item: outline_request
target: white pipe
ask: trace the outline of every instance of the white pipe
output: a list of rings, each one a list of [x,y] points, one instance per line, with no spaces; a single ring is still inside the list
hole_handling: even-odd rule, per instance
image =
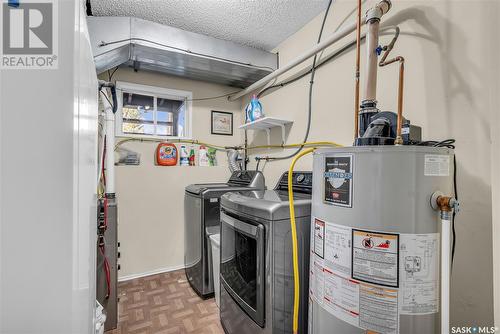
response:
[[[450,245],[450,240],[451,224],[450,213],[442,210],[441,215],[441,285],[441,333],[444,334],[450,333],[449,324],[450,292],[450,271],[451,266]]]
[[[115,194],[115,163],[114,158],[115,136],[115,116],[113,113],[113,108],[108,99],[102,97],[101,100],[103,101],[104,109],[105,124],[106,146],[105,168],[106,178],[106,194]],[[101,94],[107,94],[105,89]]]
[[[314,47],[300,55],[288,63],[248,87],[233,95],[228,97],[228,100],[234,101],[262,87],[274,79],[307,60],[311,57],[325,49],[344,37],[356,30],[357,26],[356,21],[341,27],[325,40],[315,45]],[[391,7],[391,0],[381,0],[378,4],[367,12],[367,20],[374,15],[378,15],[380,17],[389,11]],[[364,25],[365,21],[360,23]]]
[[[231,101],[234,101],[262,87],[272,80],[283,74],[293,68],[302,63],[319,52],[320,52],[339,40],[356,30],[356,21],[340,28],[324,41],[319,43],[309,50],[300,55],[288,63],[243,90],[227,98]]]
[[[379,45],[379,30],[381,17],[387,13],[391,9],[391,4],[390,0],[382,0],[377,5],[366,12],[366,23],[368,27],[368,30],[366,38],[367,62],[366,68],[367,74],[365,82],[364,101],[372,101],[376,102],[377,78],[378,64],[378,55],[376,50]]]
[[[378,46],[379,42],[379,32],[380,20],[372,20],[369,22],[367,22],[368,31],[366,37],[366,77],[365,84],[364,97],[363,101],[376,101],[377,80],[378,60],[378,55],[376,50]]]

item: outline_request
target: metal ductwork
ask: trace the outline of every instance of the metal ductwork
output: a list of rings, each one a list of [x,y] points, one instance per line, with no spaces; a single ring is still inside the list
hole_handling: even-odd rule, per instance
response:
[[[97,72],[101,73],[117,66],[130,66],[136,69],[155,71],[197,80],[212,82],[242,88],[247,87],[277,69],[278,60],[276,54],[195,33],[132,17],[88,17],[88,26]]]

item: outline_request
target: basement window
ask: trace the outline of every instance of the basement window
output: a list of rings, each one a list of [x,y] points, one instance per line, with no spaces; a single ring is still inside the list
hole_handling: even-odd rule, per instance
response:
[[[191,138],[191,108],[192,92],[171,89],[158,87],[141,85],[123,82],[117,82],[118,108],[116,119],[116,135],[123,137],[148,138],[166,139],[173,138]]]

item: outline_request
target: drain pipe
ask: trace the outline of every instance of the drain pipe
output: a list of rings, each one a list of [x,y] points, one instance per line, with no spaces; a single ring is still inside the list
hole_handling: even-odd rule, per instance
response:
[[[450,240],[452,219],[452,213],[453,209],[457,214],[459,210],[459,202],[454,198],[449,196],[445,196],[440,192],[434,192],[431,197],[431,207],[435,210],[440,210],[441,228],[441,333],[449,333],[450,331],[449,325],[450,321],[450,300],[451,266],[451,258],[450,253],[451,244]]]

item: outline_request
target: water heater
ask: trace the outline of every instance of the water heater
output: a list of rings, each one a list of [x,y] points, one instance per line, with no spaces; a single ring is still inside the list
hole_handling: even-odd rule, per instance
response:
[[[453,193],[453,149],[439,147],[409,146],[363,146],[318,150],[314,154],[313,193],[311,234],[309,333],[331,333],[354,334],[380,333],[389,334],[435,334],[440,333],[440,224],[439,213],[433,210],[429,202],[434,192]]]

